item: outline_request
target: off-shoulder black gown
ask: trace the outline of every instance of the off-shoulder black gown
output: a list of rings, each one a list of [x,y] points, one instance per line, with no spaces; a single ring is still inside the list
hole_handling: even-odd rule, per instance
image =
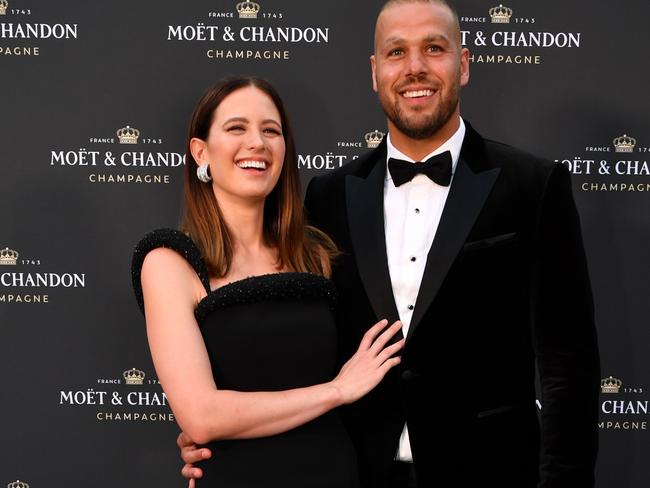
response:
[[[292,272],[256,276],[233,282],[210,292],[207,272],[199,251],[191,239],[179,231],[162,228],[145,236],[136,248],[132,264],[133,284],[138,302],[143,308],[140,272],[146,253],[158,247],[171,248],[184,256],[197,273],[208,294],[197,306],[195,314],[207,348],[216,385],[220,388],[241,391],[276,391],[308,386],[332,380],[336,373],[336,330],[332,311],[335,292],[329,280],[313,274]],[[256,439],[215,441],[207,445],[213,452],[212,458],[201,465],[204,475],[196,486],[222,488],[295,488],[350,488],[358,486],[355,454],[350,440],[335,411],[330,412],[286,433]]]

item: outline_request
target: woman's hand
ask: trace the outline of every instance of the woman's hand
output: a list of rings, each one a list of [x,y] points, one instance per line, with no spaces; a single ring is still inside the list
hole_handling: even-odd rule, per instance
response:
[[[384,319],[377,323],[365,333],[355,354],[345,363],[336,377],[330,384],[338,390],[341,396],[341,403],[346,404],[354,402],[365,395],[377,385],[391,368],[400,363],[401,357],[391,357],[404,346],[404,338],[386,347],[389,341],[402,327],[401,322],[397,321],[387,328],[388,321]]]

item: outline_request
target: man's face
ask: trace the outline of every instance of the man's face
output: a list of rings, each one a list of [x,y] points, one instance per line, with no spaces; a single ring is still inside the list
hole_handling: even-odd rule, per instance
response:
[[[381,105],[388,118],[389,131],[401,133],[409,138],[420,140],[437,136],[449,138],[457,127],[459,91],[469,80],[468,50],[461,48],[459,32],[452,13],[446,6],[434,3],[422,3],[416,2],[390,6],[379,15],[375,35],[375,53],[371,58],[373,88],[378,94]]]

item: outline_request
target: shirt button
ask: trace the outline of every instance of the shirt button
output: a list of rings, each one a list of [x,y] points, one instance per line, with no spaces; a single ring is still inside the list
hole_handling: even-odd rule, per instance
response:
[[[413,310],[414,309],[414,305],[410,304],[409,304],[407,308],[410,310]]]
[[[420,213],[420,209],[419,208],[415,208],[415,213],[418,214]]]
[[[416,256],[415,258],[414,256],[410,258],[411,263],[412,262],[415,262],[416,260]]]

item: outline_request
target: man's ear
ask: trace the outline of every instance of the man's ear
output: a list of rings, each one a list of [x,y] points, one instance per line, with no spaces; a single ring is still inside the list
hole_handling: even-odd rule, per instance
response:
[[[466,48],[462,48],[460,55],[461,56],[460,61],[460,87],[464,86],[468,84],[470,75],[469,60],[469,50]]]
[[[375,56],[374,54],[370,56],[371,69],[372,75],[372,83],[373,89],[376,93],[378,91],[377,87],[376,74],[376,61]]]

